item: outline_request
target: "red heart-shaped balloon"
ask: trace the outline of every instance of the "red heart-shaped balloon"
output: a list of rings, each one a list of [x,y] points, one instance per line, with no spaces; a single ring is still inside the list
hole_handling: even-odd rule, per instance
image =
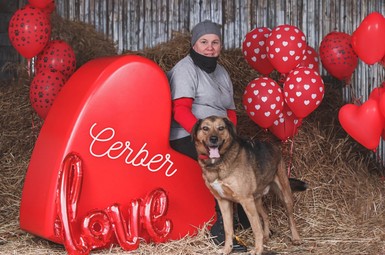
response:
[[[136,233],[127,229],[143,226],[149,227],[149,221],[156,221],[167,208],[162,201],[168,196],[168,210],[166,216],[173,224],[167,239],[179,239],[186,235],[192,235],[214,216],[214,198],[206,187],[201,176],[201,170],[197,162],[171,149],[169,145],[169,136],[171,113],[171,99],[168,81],[164,73],[154,62],[140,56],[128,55],[95,59],[87,63],[71,76],[56,99],[45,121],[35,145],[26,176],[22,196],[20,212],[20,225],[22,229],[58,243],[66,242],[68,247],[74,247],[82,243],[78,237],[83,236],[83,244],[79,249],[93,248],[106,245]],[[138,202],[153,211],[155,215],[149,217],[149,211],[138,209]],[[156,192],[144,199],[149,192],[160,189],[166,192]],[[121,216],[126,219],[127,224],[119,224]],[[147,215],[147,218],[140,217],[136,214]],[[116,235],[111,236],[112,227]],[[74,159],[75,155],[82,160]],[[62,231],[69,228],[69,223],[70,231]],[[156,231],[151,235],[157,235]],[[90,237],[94,243],[90,243]]]
[[[374,99],[369,99],[365,102],[359,106],[352,104],[347,104],[341,107],[338,117],[342,127],[349,135],[359,143],[368,149],[374,150],[378,146],[383,128],[383,118],[381,114],[378,106],[378,102]]]
[[[384,57],[385,53],[385,19],[383,15],[377,12],[372,12],[364,18],[362,22],[352,34],[352,47],[362,61],[370,65],[380,61]]]

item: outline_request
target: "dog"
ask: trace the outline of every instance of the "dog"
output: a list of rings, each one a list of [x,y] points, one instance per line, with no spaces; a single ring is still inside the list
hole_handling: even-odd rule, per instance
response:
[[[251,253],[261,255],[263,251],[263,241],[269,238],[270,233],[268,216],[263,207],[262,197],[268,193],[270,189],[274,191],[285,205],[292,237],[292,242],[297,245],[302,242],[296,226],[293,213],[293,197],[289,179],[287,175],[279,147],[267,142],[246,140],[237,135],[235,127],[231,121],[225,117],[211,116],[199,121],[194,126],[191,133],[198,156],[198,162],[202,169],[202,175],[206,185],[217,200],[224,221],[225,241],[220,253],[225,254],[231,254],[234,234],[233,223],[233,202],[241,204],[248,218],[254,234],[255,246]],[[298,186],[297,190],[306,190],[306,184],[299,180],[293,179],[293,184]],[[261,222],[260,217],[262,218],[263,226]]]

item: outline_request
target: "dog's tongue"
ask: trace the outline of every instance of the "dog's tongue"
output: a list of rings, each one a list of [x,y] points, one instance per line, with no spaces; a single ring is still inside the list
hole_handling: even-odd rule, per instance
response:
[[[209,150],[209,158],[220,158],[219,150],[218,147],[210,147]]]

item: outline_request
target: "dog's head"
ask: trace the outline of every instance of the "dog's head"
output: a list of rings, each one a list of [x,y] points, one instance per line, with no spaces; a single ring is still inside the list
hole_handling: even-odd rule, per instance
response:
[[[233,142],[236,136],[235,126],[233,124],[228,118],[224,117],[211,116],[204,119],[197,121],[192,130],[192,135],[198,155],[198,159],[219,159],[226,151]]]

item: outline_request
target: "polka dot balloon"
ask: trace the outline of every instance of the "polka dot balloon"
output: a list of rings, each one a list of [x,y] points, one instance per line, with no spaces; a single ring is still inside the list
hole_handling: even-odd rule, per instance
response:
[[[29,59],[37,55],[46,45],[50,38],[51,31],[51,27],[49,17],[41,10],[30,5],[26,5],[26,6],[16,11],[9,22],[8,31],[9,38],[13,47],[25,58]]]
[[[304,34],[301,30],[294,26],[290,25],[281,25],[274,28],[267,39],[267,44],[266,49],[268,54],[267,55],[271,63],[277,71],[283,74],[287,74],[292,70],[302,61],[307,45],[306,39]]]
[[[39,116],[43,119],[45,119],[54,101],[61,89],[65,85],[66,79],[62,73],[58,71],[54,70],[43,70],[35,75],[30,86],[30,101],[33,108]]]

